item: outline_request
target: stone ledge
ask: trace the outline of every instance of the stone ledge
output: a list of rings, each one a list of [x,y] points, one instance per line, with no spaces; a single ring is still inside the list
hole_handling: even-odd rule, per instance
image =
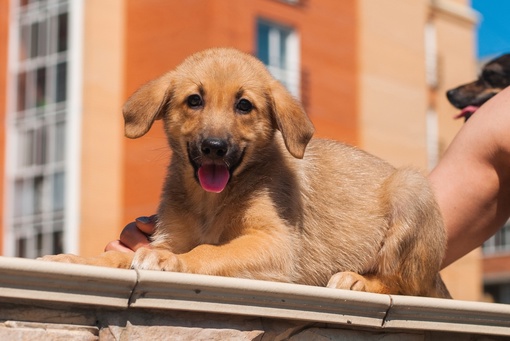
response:
[[[13,300],[38,301],[49,303],[71,303],[110,307],[128,307],[131,294],[137,282],[137,272],[129,270],[113,269],[70,264],[54,263],[35,260],[16,258],[0,257],[0,298]]]
[[[296,335],[320,337],[346,337],[353,333],[364,336],[386,334],[411,336],[420,334],[420,340],[454,336],[459,340],[498,339],[510,335],[510,306],[508,305],[355,292],[308,286],[242,279],[187,274],[113,269],[12,258],[0,257],[0,336],[11,333],[52,333],[49,339],[57,339],[67,331],[79,338],[115,339],[120,335],[138,335],[140,339],[155,333],[178,335],[189,333],[187,338],[195,340],[197,335],[243,335],[240,339],[264,339],[269,336],[298,339]]]

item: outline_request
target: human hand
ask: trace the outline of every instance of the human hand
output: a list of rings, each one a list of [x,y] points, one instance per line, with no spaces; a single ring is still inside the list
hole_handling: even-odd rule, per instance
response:
[[[156,218],[156,214],[149,217],[142,217],[136,218],[134,222],[132,222],[125,226],[120,235],[120,239],[118,240],[112,241],[107,244],[104,250],[107,251],[133,252],[142,247],[150,247],[150,242],[149,237],[154,233]]]

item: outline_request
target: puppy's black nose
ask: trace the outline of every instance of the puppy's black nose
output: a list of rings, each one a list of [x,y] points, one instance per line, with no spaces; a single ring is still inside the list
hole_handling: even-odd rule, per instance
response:
[[[228,144],[225,140],[217,138],[207,138],[202,142],[201,146],[201,150],[204,155],[209,157],[213,159],[222,157],[226,155],[228,151]]]
[[[462,102],[462,97],[459,96],[459,92],[457,87],[446,92],[446,96],[449,102],[455,107],[461,109],[466,106]]]

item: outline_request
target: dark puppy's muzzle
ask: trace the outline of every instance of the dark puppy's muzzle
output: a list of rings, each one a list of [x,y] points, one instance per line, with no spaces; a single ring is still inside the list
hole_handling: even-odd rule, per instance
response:
[[[449,90],[448,90],[446,94],[448,101],[454,106],[458,108],[458,106],[456,96],[457,92],[457,88]]]

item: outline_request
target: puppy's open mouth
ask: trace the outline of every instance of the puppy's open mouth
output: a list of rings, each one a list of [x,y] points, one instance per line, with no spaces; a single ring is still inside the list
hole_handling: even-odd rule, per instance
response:
[[[216,153],[204,153],[204,149],[194,144],[188,143],[188,157],[191,164],[193,166],[195,178],[204,191],[215,193],[220,193],[225,189],[232,177],[232,175],[236,168],[241,164],[244,157],[244,151],[234,147],[229,148],[220,156]]]
[[[470,105],[462,109],[460,113],[453,118],[457,119],[463,118],[466,120],[470,118],[479,108],[479,106]]]

